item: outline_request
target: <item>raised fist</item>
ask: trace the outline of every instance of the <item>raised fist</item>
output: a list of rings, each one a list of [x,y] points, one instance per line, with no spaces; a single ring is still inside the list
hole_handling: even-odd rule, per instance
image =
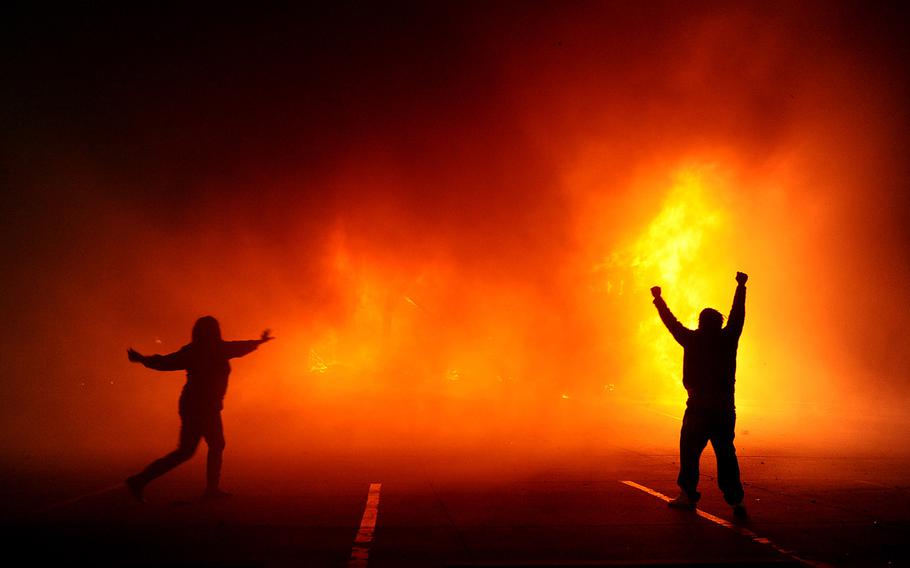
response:
[[[737,272],[736,276],[736,280],[739,284],[743,285],[747,282],[748,278],[748,275],[742,272]]]
[[[656,299],[660,297],[661,295],[661,289],[659,286],[655,286],[650,289],[652,296]]]

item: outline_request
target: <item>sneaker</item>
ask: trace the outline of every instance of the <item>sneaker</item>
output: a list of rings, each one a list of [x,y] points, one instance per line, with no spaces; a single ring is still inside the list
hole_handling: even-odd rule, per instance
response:
[[[216,488],[212,489],[206,489],[203,495],[203,500],[216,500],[228,498],[232,496],[232,494]]]
[[[741,502],[733,506],[733,516],[738,519],[742,520],[748,518],[748,514],[746,508]]]
[[[694,510],[696,507],[696,501],[692,500],[686,492],[681,492],[677,497],[673,499],[668,502],[668,506],[672,508],[690,510]]]
[[[144,484],[137,476],[131,476],[124,482],[133,498],[140,503],[144,503],[146,502],[143,494]]]

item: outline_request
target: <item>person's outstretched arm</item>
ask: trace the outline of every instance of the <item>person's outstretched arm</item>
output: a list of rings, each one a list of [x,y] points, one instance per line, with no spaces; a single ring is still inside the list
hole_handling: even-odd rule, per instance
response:
[[[132,362],[136,362],[141,364],[150,369],[161,371],[168,371],[185,370],[187,365],[186,360],[185,349],[182,348],[176,352],[165,355],[159,355],[145,356],[130,348],[128,351],[128,359]]]
[[[654,298],[653,302],[658,311],[660,317],[662,321],[677,342],[685,348],[688,338],[692,331],[682,325],[672,313],[661,296],[661,288],[656,286],[651,288],[651,293]]]
[[[746,289],[745,285],[748,279],[748,275],[742,272],[737,272],[736,279],[738,284],[734,295],[733,304],[728,319],[726,327],[727,332],[738,339],[743,330],[745,314]]]
[[[245,356],[258,348],[258,346],[274,339],[270,334],[270,330],[266,328],[261,335],[260,339],[252,340],[228,341],[224,342],[225,355],[229,358],[236,358]]]

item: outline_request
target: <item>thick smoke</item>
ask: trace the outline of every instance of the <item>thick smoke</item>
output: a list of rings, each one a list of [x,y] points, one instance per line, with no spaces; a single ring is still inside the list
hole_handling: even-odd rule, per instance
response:
[[[640,330],[655,323],[647,286],[633,250],[672,202],[678,176],[698,171],[699,199],[722,221],[707,228],[683,270],[721,312],[729,308],[735,269],[753,276],[739,374],[741,426],[754,433],[740,444],[778,449],[888,443],[885,431],[906,431],[908,312],[902,305],[907,276],[906,75],[899,62],[908,53],[897,15],[837,5],[704,5],[699,9],[554,3],[549,5],[351,7],[331,13],[204,15],[200,14],[84,15],[59,23],[25,19],[10,51],[15,84],[7,109],[5,213],[2,365],[3,445],[7,454],[146,455],[172,436],[180,374],[158,375],[127,363],[124,349],[166,353],[187,342],[194,318],[211,312],[230,338],[252,338],[268,326],[279,339],[235,364],[225,408],[230,440],[240,452],[300,452],[377,444],[404,450],[518,446],[525,449],[641,444],[672,447],[685,393],[656,361]]]

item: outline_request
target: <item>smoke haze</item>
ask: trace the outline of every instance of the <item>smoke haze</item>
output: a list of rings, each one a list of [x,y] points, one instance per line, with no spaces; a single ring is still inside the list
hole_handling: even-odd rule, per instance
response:
[[[892,452],[908,431],[910,316],[906,301],[909,249],[905,14],[846,3],[704,3],[699,6],[560,3],[372,6],[353,4],[322,12],[206,14],[166,8],[156,13],[22,16],[7,39],[3,150],[3,319],[0,396],[3,456],[153,456],[174,437],[181,373],[155,373],[127,362],[125,349],[166,354],[187,342],[195,318],[212,313],[228,339],[251,339],[268,327],[278,339],[235,363],[224,408],[230,452],[284,454],[373,446],[412,451],[516,446],[532,455],[556,448],[619,445],[674,447],[686,394],[679,383],[683,354],[659,323],[647,288],[658,284],[680,320],[692,327],[702,306],[729,312],[737,269],[751,274],[738,370],[739,447],[781,450]]]

